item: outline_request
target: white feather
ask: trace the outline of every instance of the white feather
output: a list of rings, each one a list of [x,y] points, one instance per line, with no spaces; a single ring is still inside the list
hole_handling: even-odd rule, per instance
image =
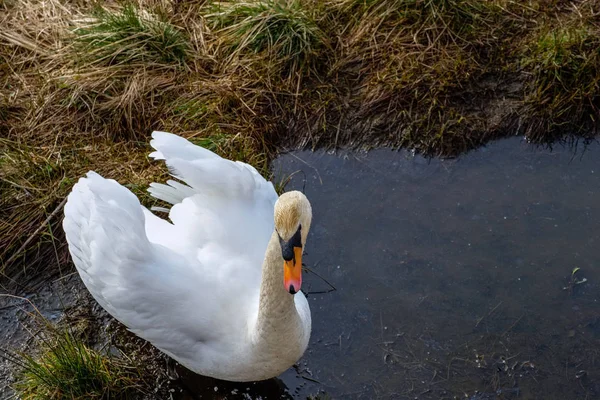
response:
[[[169,221],[161,219],[141,205],[135,195],[115,181],[90,172],[74,186],[65,208],[64,228],[72,257],[85,284],[95,299],[112,315],[133,331],[192,370],[221,378],[235,378],[243,364],[244,350],[235,346],[245,346],[249,320],[257,313],[261,278],[261,268],[273,229],[273,211],[277,196],[272,184],[263,178],[249,165],[224,159],[173,134],[154,131],[151,143],[155,150],[150,156],[165,161],[174,176],[182,182],[171,180],[164,184],[153,183],[149,190],[152,196],[170,203]],[[227,358],[240,355],[239,368]],[[238,314],[245,318],[231,318]]]

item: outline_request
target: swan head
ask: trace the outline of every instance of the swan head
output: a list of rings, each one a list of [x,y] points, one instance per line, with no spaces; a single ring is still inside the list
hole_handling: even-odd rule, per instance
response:
[[[312,218],[312,209],[310,203],[304,194],[298,191],[291,191],[282,194],[276,202],[274,212],[275,228],[279,237],[284,263],[284,288],[292,295],[300,291],[302,280],[302,252],[306,241]]]

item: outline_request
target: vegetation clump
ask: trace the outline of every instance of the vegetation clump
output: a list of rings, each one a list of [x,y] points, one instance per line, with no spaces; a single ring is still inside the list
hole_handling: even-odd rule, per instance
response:
[[[20,326],[6,335],[9,342],[19,346],[21,350],[0,347],[0,360],[13,364],[13,375],[8,384],[6,370],[2,370],[5,381],[4,394],[17,398],[30,400],[69,399],[115,399],[142,398],[152,392],[162,398],[168,390],[168,378],[158,367],[160,358],[153,354],[158,350],[140,349],[130,350],[112,335],[113,326],[120,330],[118,323],[109,323],[110,328],[103,326],[106,321],[105,312],[91,314],[93,300],[88,293],[61,301],[64,311],[60,317],[43,309],[44,313],[28,298],[3,294],[2,300],[10,299],[6,308],[19,307],[13,312],[2,316],[6,319],[18,318]],[[59,288],[77,294],[84,286],[76,280],[67,279],[61,282],[43,282],[44,290]],[[41,304],[46,308],[45,300],[38,298]],[[7,391],[8,387],[12,388],[12,393]]]
[[[221,38],[230,48],[231,55],[241,57],[240,52],[248,51],[256,53],[267,53],[271,56],[268,61],[274,63],[290,63],[291,72],[296,72],[309,63],[319,46],[323,45],[325,39],[310,11],[300,0],[291,0],[286,2],[278,0],[261,0],[250,2],[216,2],[211,4],[206,18],[218,32]]]
[[[180,64],[184,63],[188,55],[188,42],[181,31],[168,22],[160,20],[158,16],[147,13],[143,13],[130,4],[126,4],[120,10],[114,11],[99,8],[93,13],[94,17],[91,21],[75,29],[74,43],[79,46],[76,53],[92,63],[110,65],[122,63],[173,63]]]
[[[14,387],[21,399],[29,400],[56,399],[121,399],[130,398],[141,392],[140,385],[143,380],[143,372],[137,369],[122,359],[114,357],[109,357],[87,346],[67,330],[56,332],[43,345],[39,356],[21,354],[17,361],[21,366],[20,376]]]
[[[528,131],[534,139],[544,139],[544,136],[555,135],[568,130],[591,135],[600,114],[600,25],[596,25],[580,20],[566,26],[546,26],[531,39],[528,50],[522,61],[525,68],[529,70],[532,76],[531,81],[527,84],[524,102],[527,112]]]

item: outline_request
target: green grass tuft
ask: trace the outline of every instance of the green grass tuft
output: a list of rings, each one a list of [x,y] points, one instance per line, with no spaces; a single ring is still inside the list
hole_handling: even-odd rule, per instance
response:
[[[182,32],[170,23],[162,20],[146,11],[142,12],[129,4],[116,11],[110,11],[99,7],[94,14],[95,19],[88,25],[75,29],[77,47],[84,60],[104,65],[111,65],[125,63],[150,63],[183,64],[188,57],[190,48],[188,41]]]
[[[522,60],[524,68],[530,71],[532,78],[528,84],[525,102],[530,129],[537,138],[544,132],[548,134],[559,129],[575,131],[588,129],[597,122],[597,117],[600,113],[600,50],[600,29],[583,24],[578,25],[544,29],[531,40],[528,52]]]
[[[18,363],[23,367],[14,388],[21,399],[28,400],[63,399],[123,399],[130,398],[139,391],[139,384],[142,379],[142,372],[119,359],[106,356],[95,350],[91,349],[65,329],[60,331],[53,327],[51,337],[43,342],[42,350],[39,356],[34,356],[27,354],[20,354]]]
[[[257,53],[269,52],[273,55],[290,64],[293,72],[309,64],[318,48],[322,46],[324,37],[315,20],[304,3],[298,0],[260,0],[247,2],[215,2],[210,5],[209,12],[206,17],[214,27],[220,29],[220,34],[223,40],[234,50],[234,54],[246,51]]]

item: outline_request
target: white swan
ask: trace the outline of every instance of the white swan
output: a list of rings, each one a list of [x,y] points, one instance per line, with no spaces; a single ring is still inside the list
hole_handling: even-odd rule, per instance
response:
[[[166,185],[153,183],[149,191],[155,197],[172,204],[169,214],[170,222],[159,218],[141,205],[135,195],[115,181],[90,172],[75,185],[68,198],[63,225],[72,258],[85,285],[100,305],[137,335],[145,339],[189,369],[201,375],[232,381],[254,381],[275,377],[297,362],[307,347],[311,330],[311,317],[307,300],[301,291],[301,257],[312,219],[311,204],[301,192],[287,192],[278,198],[272,184],[261,177],[253,167],[244,163],[227,160],[178,136],[163,132],[153,132],[151,157],[164,160],[174,176],[188,185],[169,180]]]

